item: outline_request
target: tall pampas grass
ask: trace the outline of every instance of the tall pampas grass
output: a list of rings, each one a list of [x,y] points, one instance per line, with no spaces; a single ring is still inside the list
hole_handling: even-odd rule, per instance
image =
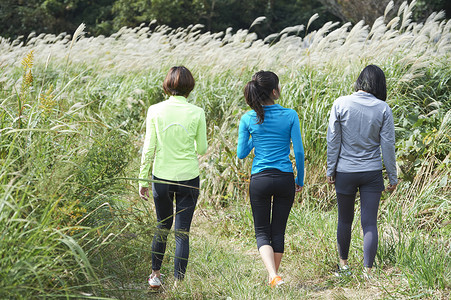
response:
[[[69,56],[74,63],[89,64],[95,62],[100,68],[108,67],[111,72],[136,71],[151,69],[159,69],[163,64],[167,66],[177,63],[191,64],[193,68],[214,70],[221,69],[238,74],[242,66],[255,67],[280,71],[288,64],[299,69],[309,63],[321,68],[328,67],[332,64],[342,64],[343,57],[350,61],[357,60],[371,60],[376,57],[379,62],[400,59],[408,52],[416,52],[421,51],[431,62],[447,55],[451,43],[449,39],[449,21],[444,21],[442,13],[434,14],[423,24],[418,24],[411,21],[411,16],[415,1],[410,4],[401,5],[396,16],[391,20],[385,20],[387,14],[392,8],[392,4],[387,6],[386,15],[379,18],[370,29],[363,21],[355,25],[345,24],[340,27],[338,23],[327,22],[322,28],[303,37],[299,37],[299,32],[305,28],[298,26],[285,29],[268,39],[268,42],[278,36],[283,38],[269,44],[257,39],[256,35],[248,30],[239,30],[234,33],[230,30],[220,33],[202,33],[200,24],[184,28],[173,29],[166,26],[158,26],[152,31],[148,25],[135,28],[123,28],[109,37],[100,36],[87,38],[83,36],[84,24],[79,25],[69,43],[69,35],[42,35],[30,38],[25,46],[3,40],[0,44],[0,59],[8,64],[12,64],[25,53],[35,49],[37,63],[43,63],[49,50],[57,61],[65,58],[66,66],[69,62]],[[318,16],[314,14],[306,26],[307,29]],[[257,18],[251,27],[263,21],[263,18]],[[428,47],[424,47],[424,42],[429,43]]]
[[[70,60],[70,56],[73,46],[83,33],[85,28],[85,24],[83,23],[81,23],[78,27],[74,33],[74,34],[70,43],[67,55],[66,63],[64,71],[63,83],[65,78],[66,77],[67,69],[69,65]]]

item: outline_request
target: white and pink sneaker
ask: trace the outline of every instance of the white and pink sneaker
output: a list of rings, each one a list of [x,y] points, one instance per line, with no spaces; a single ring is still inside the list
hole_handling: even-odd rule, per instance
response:
[[[150,286],[150,288],[155,289],[159,289],[161,287],[162,283],[159,277],[155,276],[149,275],[148,282]]]

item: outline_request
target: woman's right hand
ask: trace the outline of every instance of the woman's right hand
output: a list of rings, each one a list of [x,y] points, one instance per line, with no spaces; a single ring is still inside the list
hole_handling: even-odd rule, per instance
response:
[[[149,193],[149,188],[147,187],[141,187],[140,185],[139,190],[139,195],[141,199],[142,197],[142,199],[147,201],[150,196]]]
[[[298,184],[295,184],[295,192],[301,192],[303,188],[303,186],[299,186]]]

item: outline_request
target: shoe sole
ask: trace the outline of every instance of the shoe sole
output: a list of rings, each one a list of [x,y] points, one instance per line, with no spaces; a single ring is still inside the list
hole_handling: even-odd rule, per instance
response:
[[[351,273],[340,273],[336,272],[335,271],[334,276],[338,278],[344,278],[349,277],[353,274]]]
[[[156,284],[151,284],[149,283],[150,288],[153,289],[159,289],[161,286],[161,284],[155,285]]]
[[[281,288],[284,284],[285,286],[285,282],[283,281],[278,282],[275,286],[275,288]]]
[[[155,291],[160,289],[161,288],[161,284],[160,286],[153,285],[149,285],[150,289]]]

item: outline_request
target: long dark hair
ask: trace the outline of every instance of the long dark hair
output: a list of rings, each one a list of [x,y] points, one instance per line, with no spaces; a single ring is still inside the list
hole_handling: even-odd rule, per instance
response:
[[[383,101],[386,101],[387,93],[385,73],[376,65],[369,65],[363,69],[358,78],[355,84],[355,91],[362,90],[373,95],[377,98]]]
[[[256,112],[257,116],[257,124],[263,123],[264,119],[264,113],[263,104],[267,102],[272,99],[272,94],[274,89],[279,90],[279,80],[278,76],[274,73],[270,71],[259,71],[253,75],[252,80],[247,83],[244,89],[244,94],[247,104]]]

